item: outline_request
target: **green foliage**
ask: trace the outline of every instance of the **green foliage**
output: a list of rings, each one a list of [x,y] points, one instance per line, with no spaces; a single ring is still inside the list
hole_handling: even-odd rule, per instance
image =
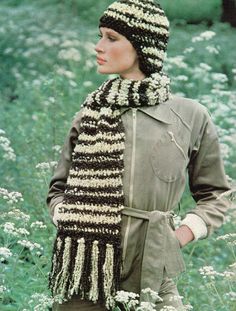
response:
[[[206,21],[210,22],[219,20],[222,10],[221,6],[223,1],[219,0],[207,0],[209,1],[201,0],[196,1],[188,0],[159,0],[159,2],[165,10],[167,15],[170,20],[183,20],[189,23],[199,23],[203,21]]]
[[[47,288],[47,278],[50,267],[51,249],[55,233],[45,202],[48,186],[55,164],[59,157],[59,151],[74,115],[78,110],[88,92],[92,91],[107,77],[96,74],[94,44],[97,40],[97,25],[90,25],[71,13],[69,8],[64,10],[65,6],[71,6],[73,1],[30,1],[2,0],[0,20],[1,64],[0,89],[0,168],[1,174],[0,197],[0,235],[1,247],[7,248],[12,254],[5,249],[5,256],[0,255],[0,307],[1,311],[28,310],[46,311],[51,302]],[[172,79],[172,91],[198,100],[209,109],[218,130],[227,173],[232,180],[236,179],[235,166],[236,160],[235,139],[236,135],[235,120],[235,87],[236,79],[235,46],[235,31],[227,25],[217,23],[209,29],[204,25],[187,25],[181,26],[171,23],[171,37],[165,67]],[[204,279],[197,270],[204,266],[212,266],[220,273],[230,270],[229,266],[235,262],[235,246],[228,240],[216,240],[217,236],[235,231],[236,218],[233,208],[224,226],[208,240],[190,244],[183,250],[188,272],[180,277],[178,282],[181,295],[185,296],[185,303],[191,303],[196,311],[223,311],[221,299],[229,310],[233,310],[233,296],[229,296],[229,283],[234,293],[236,281],[223,276],[217,276],[214,283]],[[181,202],[180,216],[195,205],[187,190]],[[89,18],[94,21],[105,2],[93,4],[93,13]],[[14,199],[13,191],[20,191],[24,201]],[[92,2],[84,2],[83,12],[91,12],[89,8]],[[74,1],[81,9],[83,3]],[[14,9],[7,4],[15,5]]]
[[[206,1],[202,0],[195,1],[191,0],[154,0],[159,3],[160,3],[165,10],[167,15],[170,20],[181,20],[185,21],[189,23],[199,23],[203,21],[211,22],[219,20],[221,16],[222,12],[222,0],[210,0]],[[88,0],[84,1],[78,0],[53,0],[49,1],[45,0],[34,0],[34,5],[38,7],[38,9],[46,7],[51,7],[57,10],[62,13],[67,14],[69,12],[78,17],[85,20],[85,22],[90,24],[97,25],[98,20],[105,8],[109,5],[115,1],[113,0],[103,0],[99,1],[93,0]],[[19,6],[23,4],[27,5],[31,4],[29,0],[2,0],[3,4],[5,3],[12,6]]]

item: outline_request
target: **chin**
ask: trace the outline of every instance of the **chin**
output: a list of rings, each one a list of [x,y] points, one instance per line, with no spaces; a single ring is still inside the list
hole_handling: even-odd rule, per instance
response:
[[[98,73],[103,74],[113,74],[116,72],[109,70],[104,69],[106,68],[99,67],[98,66],[97,71]]]

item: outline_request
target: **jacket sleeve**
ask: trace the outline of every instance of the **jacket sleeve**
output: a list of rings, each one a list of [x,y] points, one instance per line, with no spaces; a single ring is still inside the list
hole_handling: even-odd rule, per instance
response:
[[[224,216],[231,203],[223,196],[221,196],[224,192],[230,190],[230,186],[225,175],[224,166],[220,151],[220,146],[215,125],[213,123],[207,111],[206,112],[204,125],[201,130],[197,140],[191,153],[190,162],[188,169],[189,175],[189,185],[192,196],[196,203],[196,207],[188,212],[185,219],[180,223],[187,225],[192,229],[195,239],[207,237],[223,224],[224,220]]]
[[[81,120],[81,110],[76,115],[72,123],[72,125],[66,137],[60,156],[58,163],[53,176],[50,181],[48,194],[46,200],[46,202],[50,212],[51,218],[53,218],[54,210],[57,205],[63,201],[65,187],[69,173],[69,170],[71,165],[72,153],[74,149],[78,135],[79,128],[79,124]]]

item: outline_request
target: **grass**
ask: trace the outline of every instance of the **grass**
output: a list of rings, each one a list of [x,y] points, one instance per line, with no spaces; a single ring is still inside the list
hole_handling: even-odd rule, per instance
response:
[[[74,115],[79,108],[87,93],[93,90],[107,77],[96,74],[96,65],[93,48],[98,32],[94,24],[89,24],[67,8],[63,11],[64,2],[52,1],[49,6],[44,2],[14,1],[2,0],[1,5],[0,28],[1,58],[5,61],[1,62],[0,93],[0,155],[2,159],[0,163],[1,178],[0,199],[1,214],[0,219],[0,307],[1,311],[46,310],[51,301],[47,287],[47,278],[50,267],[51,248],[55,234],[55,229],[50,220],[45,201],[49,182],[55,163],[59,157],[59,151]],[[236,180],[235,164],[236,160],[235,140],[236,136],[235,117],[235,102],[236,66],[234,54],[235,31],[226,24],[217,23],[209,28],[205,24],[189,25],[172,22],[168,56],[165,66],[172,80],[172,91],[198,100],[208,108],[217,127],[219,135],[227,174],[232,183]],[[180,294],[184,296],[185,304],[190,303],[195,311],[219,311],[234,310],[236,286],[235,281],[235,245],[235,236],[225,235],[235,232],[236,218],[235,209],[231,209],[223,227],[208,239],[189,245],[183,250],[188,272],[182,275],[178,280]],[[187,190],[181,203],[180,217],[189,208],[193,207],[194,203]],[[201,275],[199,269],[211,265],[214,271],[205,269]],[[98,13],[91,16],[95,22]],[[99,9],[106,3],[97,4]],[[225,238],[216,239],[220,236]]]

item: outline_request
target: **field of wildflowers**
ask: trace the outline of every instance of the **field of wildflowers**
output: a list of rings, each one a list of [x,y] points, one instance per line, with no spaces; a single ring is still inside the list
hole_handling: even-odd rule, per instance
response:
[[[97,38],[98,30],[75,15],[56,6],[56,0],[51,5],[39,7],[28,1],[22,1],[22,5],[10,7],[8,1],[1,1],[0,28],[1,55],[0,98],[0,170],[1,174],[0,195],[0,311],[46,311],[53,302],[47,289],[47,279],[50,266],[51,250],[55,233],[45,202],[49,181],[59,157],[60,149],[72,119],[89,91],[94,90],[106,77],[97,74],[94,48]],[[236,64],[235,53],[236,31],[226,24],[215,23],[210,29],[204,24],[197,25],[177,24],[173,21],[171,25],[171,38],[165,67],[172,80],[172,91],[186,97],[195,98],[208,108],[217,127],[228,179],[234,186],[236,178],[236,105]],[[183,274],[177,281],[180,293],[184,298],[186,310],[203,311],[236,311],[236,211],[233,204],[223,227],[209,238],[186,246],[183,250],[188,273]],[[135,296],[119,293],[117,300],[125,303],[127,310],[154,310],[151,299],[137,306]],[[194,203],[187,188],[176,221],[185,213],[186,209],[192,207]]]

